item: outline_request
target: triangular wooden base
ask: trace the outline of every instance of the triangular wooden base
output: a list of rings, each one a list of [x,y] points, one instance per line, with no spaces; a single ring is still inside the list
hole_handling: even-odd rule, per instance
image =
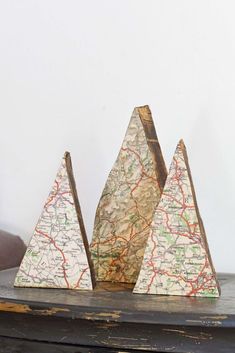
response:
[[[162,294],[192,296],[215,297],[219,296],[220,291],[208,246],[205,232],[198,208],[186,151],[183,141],[181,140],[178,145],[174,156],[162,195],[161,199],[155,211],[140,273],[133,293]]]
[[[164,161],[155,130],[150,110],[148,106],[142,106],[134,109],[123,143],[116,161],[109,175],[97,209],[91,246],[92,257],[94,262],[97,280],[104,281],[135,283],[140,269],[154,209],[159,202],[167,174]]]
[[[93,289],[94,283],[94,278],[86,234],[83,222],[74,180],[70,155],[66,152],[58,172],[52,189],[45,204],[31,240],[21,264],[15,280],[15,286],[20,287],[68,288],[69,289],[84,289],[89,290]]]

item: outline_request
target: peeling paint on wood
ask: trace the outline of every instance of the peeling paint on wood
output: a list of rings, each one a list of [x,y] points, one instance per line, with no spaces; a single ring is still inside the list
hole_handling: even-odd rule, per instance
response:
[[[47,309],[34,309],[36,310],[31,309],[29,305],[26,305],[9,302],[1,302],[0,305],[0,311],[8,312],[23,313],[30,313],[32,312],[37,313],[41,315],[53,315],[59,312],[68,312],[69,310],[70,309],[54,307]]]
[[[98,318],[102,318],[106,320],[112,319],[116,319],[120,318],[121,311],[114,311],[112,312],[99,312],[101,313],[93,312],[85,312],[83,316],[83,318],[90,320],[94,320]]]
[[[16,269],[0,273],[0,353],[2,344],[1,337],[7,337],[11,340],[34,342],[46,342],[59,345],[52,352],[70,353],[69,347],[78,347],[71,353],[102,353],[106,352],[115,353],[137,352],[142,353],[146,351],[158,352],[197,353],[235,353],[235,275],[221,275],[223,288],[222,296],[218,299],[192,298],[174,298],[163,296],[148,297],[140,295],[136,296],[123,287],[111,292],[105,285],[103,289],[87,293],[64,290],[20,289],[11,287]],[[18,349],[18,351],[26,353],[43,353],[43,349],[34,350],[34,345],[31,350]],[[9,351],[13,351],[10,343],[7,347]],[[45,349],[47,353],[52,351]],[[87,349],[82,347],[93,347]]]
[[[228,316],[226,315],[220,315],[222,316],[216,315],[218,316],[201,316],[201,319],[208,319],[212,320],[210,319],[215,320],[224,320],[228,318]]]
[[[183,330],[177,329],[165,328],[167,329],[163,329],[163,331],[170,332],[178,333],[183,336],[189,338],[195,339],[204,340],[212,339],[213,337],[209,334],[202,332],[199,333],[199,335],[195,335],[189,334],[187,331]]]

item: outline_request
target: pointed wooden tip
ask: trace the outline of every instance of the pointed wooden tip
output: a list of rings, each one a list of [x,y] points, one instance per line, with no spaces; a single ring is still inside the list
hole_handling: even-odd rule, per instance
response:
[[[136,107],[135,108],[139,110],[140,108],[140,110],[145,109],[143,110],[147,109],[150,110],[149,105],[145,105]]]
[[[185,144],[183,140],[184,139],[180,139],[179,143],[178,144],[179,147],[183,150],[187,149],[186,148]]]
[[[140,118],[143,124],[143,120],[144,121],[148,123],[153,123],[151,111],[148,105],[146,105],[144,106],[136,107],[135,110],[137,110]]]
[[[68,174],[71,170],[71,173],[73,173],[72,168],[72,162],[70,153],[67,151],[65,151],[63,159],[64,159],[66,167]]]
[[[187,163],[188,166],[188,159],[186,146],[183,140],[184,139],[180,139],[180,141],[179,141],[176,149],[177,151],[177,149],[181,151],[183,155],[185,160]]]
[[[150,115],[151,115],[151,111],[148,105],[143,105],[145,106],[139,106],[134,108],[139,112],[140,115],[145,115],[143,116]]]
[[[70,152],[66,151],[65,150],[64,157],[66,159],[70,157]]]

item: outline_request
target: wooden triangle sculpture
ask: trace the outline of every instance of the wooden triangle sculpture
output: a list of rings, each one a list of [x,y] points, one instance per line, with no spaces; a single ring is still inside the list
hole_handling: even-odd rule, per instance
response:
[[[97,208],[91,249],[97,280],[104,281],[135,283],[140,269],[154,209],[159,202],[167,174],[165,164],[155,130],[150,110],[148,106],[143,106],[134,109],[123,143],[116,161],[110,173]]]
[[[71,161],[70,154],[66,152],[58,172],[52,189],[44,206],[43,210],[17,274],[14,285],[18,287],[33,287],[56,288],[81,289],[92,290],[94,285],[94,278],[86,234],[76,190]]]
[[[215,297],[219,296],[220,292],[219,285],[216,279],[216,274],[212,262],[208,246],[205,232],[198,208],[187,156],[186,149],[182,140],[181,140],[178,145],[174,156],[162,195],[161,199],[155,211],[149,237],[147,243],[143,261],[138,279],[134,289],[134,293],[162,294],[192,296]]]

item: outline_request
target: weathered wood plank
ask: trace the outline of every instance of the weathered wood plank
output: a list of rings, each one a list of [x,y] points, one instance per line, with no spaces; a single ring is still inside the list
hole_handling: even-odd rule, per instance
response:
[[[73,319],[50,317],[36,317],[24,314],[6,313],[0,314],[0,336],[7,336],[13,338],[42,341],[57,343],[69,344],[81,346],[102,347],[122,350],[137,350],[158,352],[193,353],[226,353],[235,351],[235,330],[230,328],[224,329],[216,327],[195,327],[160,325],[132,323],[120,323]]]
[[[122,285],[117,293],[117,286],[114,285],[115,292],[111,292],[110,283],[108,292],[107,287],[96,289],[95,291],[77,292],[67,290],[43,289],[34,288],[34,289],[13,288],[13,283],[16,269],[0,272],[0,311],[9,312],[17,312],[30,314],[38,316],[51,316],[103,321],[126,322],[133,323],[138,322],[141,324],[146,323],[172,325],[224,327],[235,327],[235,276],[231,274],[223,275],[219,275],[219,279],[222,289],[222,294],[220,298],[194,298],[154,295],[145,295],[133,294],[131,290]]]
[[[4,353],[14,352],[6,342],[17,340],[18,344],[12,345],[17,353],[38,352],[45,352],[49,353],[62,352],[87,353],[139,351],[186,353],[235,353],[235,275],[220,275],[219,278],[222,289],[222,296],[218,298],[194,298],[163,296],[151,296],[132,294],[130,286],[121,285],[118,292],[117,284],[112,288],[111,284],[100,284],[99,288],[94,291],[81,292],[65,290],[47,289],[14,288],[13,283],[16,270],[0,272],[0,336],[5,337],[0,344]],[[34,349],[29,346],[33,341],[37,341]],[[77,350],[68,350],[77,346]],[[93,347],[89,350],[85,351],[86,347]],[[49,346],[44,349],[45,343]]]
[[[12,338],[4,337],[0,337],[0,353],[44,353],[42,352],[49,353],[107,353],[121,353],[119,349],[104,348],[98,347],[90,347],[70,345],[60,343],[60,344],[41,342]],[[122,349],[122,353],[130,353],[128,352],[135,353],[143,353],[146,351],[127,350],[123,351]]]

